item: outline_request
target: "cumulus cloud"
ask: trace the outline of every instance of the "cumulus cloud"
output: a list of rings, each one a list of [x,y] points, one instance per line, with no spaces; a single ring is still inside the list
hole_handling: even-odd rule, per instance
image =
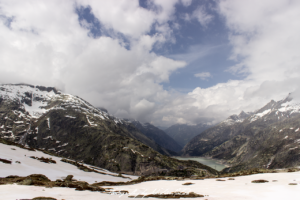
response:
[[[299,88],[300,72],[300,58],[298,54],[300,46],[299,1],[277,0],[255,1],[223,0],[218,2],[218,11],[224,18],[229,31],[229,41],[233,48],[231,58],[238,63],[227,70],[233,73],[238,74],[242,73],[245,78],[241,80],[232,80],[207,88],[198,87],[186,95],[172,90],[166,91],[161,84],[169,81],[170,74],[181,68],[185,67],[188,61],[180,61],[181,59],[169,58],[153,53],[153,46],[168,42],[176,42],[172,36],[172,29],[167,22],[174,20],[175,6],[179,1],[149,1],[153,6],[146,9],[139,6],[138,1],[96,1],[82,0],[74,1],[70,0],[62,1],[12,1],[0,1],[0,79],[1,83],[18,83],[23,82],[37,85],[56,86],[69,93],[81,96],[96,106],[107,108],[110,113],[119,117],[130,117],[160,125],[167,126],[176,123],[197,123],[201,122],[216,123],[231,114],[237,113],[242,110],[253,111],[273,99],[277,100]],[[97,38],[90,37],[89,33],[91,24],[79,20],[76,11],[76,6],[90,6],[92,12],[104,28],[112,34],[101,35]],[[212,19],[201,6],[195,12],[195,16],[203,26],[208,26]],[[129,41],[131,47],[126,49],[123,43],[124,37]],[[208,74],[198,74],[199,78],[208,78]],[[147,34],[154,28],[158,34]]]
[[[202,80],[206,80],[211,77],[212,77],[210,73],[211,72],[204,72],[200,73],[194,74],[194,76],[200,78]]]
[[[106,107],[110,113],[122,117],[131,117],[138,118],[144,121],[151,121],[151,115],[155,110],[158,103],[168,96],[168,92],[164,90],[160,84],[168,81],[170,74],[179,68],[185,67],[186,63],[157,55],[151,51],[154,44],[166,41],[164,30],[157,34],[152,36],[145,34],[155,22],[159,21],[163,27],[166,19],[172,15],[172,10],[175,2],[169,2],[159,6],[163,8],[160,14],[138,7],[138,1],[108,1],[72,1],[60,2],[58,7],[58,1],[25,1],[19,2],[11,1],[0,2],[1,10],[0,36],[1,36],[0,46],[1,58],[0,79],[2,83],[17,83],[21,82],[59,87],[67,92],[81,96],[96,106]],[[130,49],[126,49],[121,42],[123,38],[104,36],[97,38],[89,37],[89,28],[90,24],[79,22],[75,6],[91,6],[91,10],[105,28],[128,36],[130,43]],[[13,19],[8,26],[7,19]]]

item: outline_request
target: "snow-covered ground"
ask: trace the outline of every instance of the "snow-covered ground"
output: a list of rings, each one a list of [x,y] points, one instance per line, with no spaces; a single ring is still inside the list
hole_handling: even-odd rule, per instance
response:
[[[216,179],[196,180],[176,181],[164,181],[166,180],[144,182],[136,185],[120,186],[113,186],[115,191],[125,190],[129,191],[129,195],[163,193],[169,193],[179,191],[188,193],[189,192],[194,192],[200,194],[209,195],[199,199],[216,200],[294,200],[298,200],[300,196],[300,172],[295,172],[291,173],[282,173],[260,174],[247,176],[235,177],[235,180],[228,180],[228,178],[222,178],[227,181],[216,181]],[[76,191],[70,188],[49,188],[33,186],[7,185],[0,185],[0,199],[10,200],[31,198],[41,196],[53,197],[60,200],[64,199],[69,200],[78,200],[87,199],[92,200],[105,199],[109,200],[128,199],[128,195],[121,195],[117,193],[113,194],[106,194],[98,192],[82,191]],[[252,180],[256,180],[259,179],[264,179],[270,181],[267,183],[251,183]],[[191,182],[195,184],[186,186],[181,185],[186,182]],[[289,185],[289,183],[298,183],[298,185]],[[194,198],[185,198],[189,200]]]
[[[289,183],[296,183],[300,184],[300,172],[294,172],[292,173],[279,173],[259,174],[247,176],[235,177],[235,180],[228,180],[228,178],[221,178],[227,181],[216,181],[216,179],[177,181],[154,181],[146,182],[136,185],[114,187],[115,190],[128,190],[130,195],[137,194],[169,193],[177,191],[186,192],[193,192],[204,195],[210,195],[203,198],[209,200],[237,200],[246,199],[261,200],[259,199],[268,200],[286,200],[296,200],[300,199],[300,185],[289,185]],[[267,183],[251,183],[252,180],[263,179],[270,181]],[[181,184],[188,182],[194,183],[193,185],[185,186]]]
[[[247,176],[235,177],[235,180],[228,180],[228,178],[221,178],[226,181],[216,181],[216,178],[201,180],[168,181],[164,180],[144,182],[136,185],[117,186],[113,186],[114,190],[118,191],[123,190],[127,190],[129,195],[162,193],[183,192],[193,192],[204,195],[209,195],[202,198],[209,200],[231,200],[250,199],[256,200],[260,199],[269,200],[281,200],[285,199],[292,200],[298,200],[300,196],[300,172],[295,172],[291,173],[279,173],[259,174]],[[26,176],[32,174],[45,174],[49,179],[54,180],[63,178],[69,175],[74,175],[74,179],[85,181],[92,183],[104,181],[129,181],[129,179],[107,175],[100,174],[92,172],[85,172],[70,164],[61,162],[59,157],[51,156],[39,151],[30,151],[17,147],[8,145],[0,144],[0,158],[4,159],[11,160],[13,164],[7,164],[0,162],[0,177],[5,177],[9,175],[13,175]],[[71,199],[78,200],[87,199],[91,200],[102,199],[112,200],[117,199],[128,199],[128,195],[122,195],[115,193],[114,195],[97,192],[83,191],[77,191],[71,188],[49,188],[33,186],[23,186],[14,184],[12,185],[0,185],[0,199],[10,200],[21,199],[28,199],[40,196],[54,197],[60,200],[64,199],[71,200]],[[51,158],[57,162],[56,164],[48,164],[28,157],[30,156]],[[251,180],[264,179],[270,181],[266,183],[251,183]],[[195,184],[186,186],[181,185],[186,182],[191,182]],[[103,169],[99,169],[99,171],[115,174]],[[296,183],[299,185],[289,185],[289,183]],[[16,161],[22,162],[19,165]],[[138,178],[132,176],[130,178]]]
[[[6,164],[0,161],[0,177],[5,177],[10,175],[27,176],[31,174],[43,174],[53,181],[60,179],[69,175],[74,175],[74,179],[85,181],[91,184],[96,182],[107,181],[117,182],[122,181],[126,182],[132,180],[128,178],[123,178],[109,175],[109,174],[116,175],[116,173],[110,172],[104,169],[97,168],[98,171],[108,174],[108,175],[101,174],[93,172],[87,172],[80,170],[75,166],[68,163],[62,162],[60,161],[62,158],[49,155],[39,151],[31,151],[14,146],[2,144],[0,142],[0,158],[12,161],[12,164]],[[56,161],[56,164],[52,164],[41,162],[38,160],[29,157],[31,156],[49,158]],[[130,176],[124,175],[133,179],[137,178],[137,176]],[[20,164],[15,162],[19,160]]]

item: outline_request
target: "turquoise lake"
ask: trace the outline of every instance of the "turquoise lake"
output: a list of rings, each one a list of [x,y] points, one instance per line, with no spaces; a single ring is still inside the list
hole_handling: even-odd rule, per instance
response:
[[[193,160],[201,163],[215,169],[219,171],[227,167],[227,166],[222,164],[218,162],[218,160],[211,159],[202,157],[186,157],[174,156],[176,157],[172,157],[177,159],[180,160]]]

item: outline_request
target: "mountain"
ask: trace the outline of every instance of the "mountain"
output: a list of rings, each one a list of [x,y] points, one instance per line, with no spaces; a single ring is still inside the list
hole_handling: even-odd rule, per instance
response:
[[[176,152],[178,152],[182,149],[180,145],[172,138],[168,135],[162,130],[149,123],[145,123],[143,124],[138,121],[134,120],[135,121],[131,121],[131,122],[138,130],[149,138],[153,140],[162,147],[168,150],[172,150],[168,152],[173,155],[177,155]]]
[[[45,150],[51,154],[57,155],[100,167],[116,172],[139,175],[164,174],[172,173],[180,168],[181,169],[199,168],[198,173],[218,173],[214,170],[197,162],[183,162],[158,153],[165,150],[146,136],[138,131],[132,124],[109,115],[106,111],[94,107],[86,101],[77,96],[63,93],[51,87],[36,86],[20,84],[21,85],[4,85],[0,86],[0,136],[5,139],[33,148]]]
[[[204,124],[191,125],[183,124],[175,124],[165,130],[166,133],[174,139],[177,143],[183,147],[194,137],[197,135],[202,133],[202,132],[210,127],[210,125]]]
[[[290,96],[277,102],[273,100],[262,108],[253,113],[245,113],[243,112],[239,115],[234,115],[217,125],[205,131],[191,140],[182,151],[182,155],[199,156],[206,156],[219,159],[224,159],[231,167],[225,170],[231,172],[253,168],[270,168],[268,169],[294,167],[300,165],[300,150],[299,146],[300,140],[300,103]]]

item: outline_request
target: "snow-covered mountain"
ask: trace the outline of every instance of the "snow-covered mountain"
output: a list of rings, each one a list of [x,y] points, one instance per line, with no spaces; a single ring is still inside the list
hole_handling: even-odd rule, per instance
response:
[[[215,158],[226,160],[228,164],[232,165],[230,170],[235,171],[252,168],[277,168],[292,167],[300,165],[300,117],[300,105],[298,101],[292,98],[292,95],[288,95],[285,99],[276,102],[272,100],[266,105],[260,109],[252,113],[245,113],[243,112],[239,115],[234,115],[215,126],[205,131],[191,140],[182,151],[183,155],[202,156],[209,156]]]
[[[140,175],[167,173],[177,169],[179,165],[188,167],[187,166],[191,165],[187,162],[182,162],[168,157],[161,154],[167,154],[168,152],[154,141],[143,134],[132,124],[109,115],[105,110],[96,108],[84,100],[79,97],[58,91],[55,88],[20,84],[21,85],[4,85],[0,86],[0,136],[5,139],[34,148],[42,149],[54,154],[104,168],[112,171]],[[203,166],[199,163],[200,168]]]

